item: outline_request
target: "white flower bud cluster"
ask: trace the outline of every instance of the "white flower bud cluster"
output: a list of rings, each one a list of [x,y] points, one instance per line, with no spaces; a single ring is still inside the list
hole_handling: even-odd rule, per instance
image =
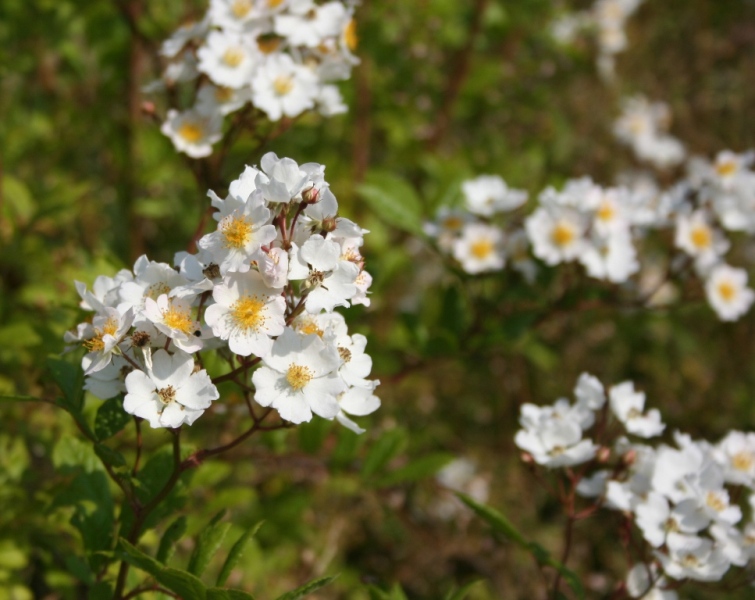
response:
[[[379,382],[368,379],[373,362],[365,352],[366,338],[359,334],[349,335],[344,317],[333,309],[358,304],[369,305],[367,294],[371,281],[360,252],[366,230],[338,215],[338,204],[324,177],[324,166],[313,163],[301,164],[268,152],[261,160],[260,168],[247,166],[240,178],[232,182],[225,200],[209,191],[218,227],[200,239],[198,254],[176,253],[174,267],[139,257],[132,271],[123,270],[114,277],[99,276],[91,289],[76,281],[82,307],[95,312],[94,318],[66,335],[66,341],[83,345],[88,351],[81,362],[86,375],[85,389],[104,400],[125,392],[124,410],[149,421],[153,427],[174,427],[192,423],[220,394],[203,366],[202,352],[217,351],[247,388],[252,384],[256,403],[276,409],[284,420],[297,423],[311,420],[313,413],[327,419],[335,418],[355,432],[363,432],[347,415],[366,415],[379,408],[380,401],[373,393]]]
[[[182,27],[163,43],[161,54],[170,61],[161,79],[146,87],[149,92],[187,82],[194,86],[194,105],[186,110],[170,109],[161,131],[172,140],[177,150],[197,159],[212,153],[212,145],[221,139],[223,117],[249,104],[260,110],[273,122],[285,117],[293,118],[308,110],[316,109],[326,117],[345,112],[346,108],[335,81],[348,79],[352,68],[359,60],[352,54],[358,44],[352,5],[338,0],[319,2],[312,0],[211,0],[207,14],[201,22]]]
[[[548,407],[522,405],[520,420],[523,429],[516,434],[515,443],[537,463],[552,468],[593,462],[581,470],[576,490],[582,496],[595,498],[596,505],[623,512],[636,526],[649,547],[652,558],[647,564],[639,563],[630,572],[626,586],[632,597],[677,598],[675,592],[663,589],[667,580],[718,581],[733,566],[746,567],[755,556],[755,434],[731,431],[717,445],[677,432],[673,434],[674,445],[659,444],[655,446],[633,441],[625,436],[618,437],[609,452],[610,441],[604,437],[619,423],[629,436],[649,439],[661,434],[665,427],[656,408],[645,411],[645,394],[635,391],[632,381],[610,387],[606,396],[602,384],[591,375],[582,374],[575,389],[576,402],[572,404],[563,399]],[[584,431],[595,425],[598,441],[583,439]],[[746,512],[735,499],[745,500],[748,506]]]
[[[651,269],[658,254],[655,244],[645,243],[650,233],[656,229],[661,240],[672,238],[679,253],[668,258],[668,279],[691,266],[702,282],[708,302],[722,321],[734,321],[747,312],[755,299],[755,292],[749,288],[747,271],[727,265],[723,257],[732,245],[724,232],[755,234],[755,152],[740,154],[722,150],[712,163],[697,157],[688,161],[688,175],[668,190],[661,192],[656,184],[636,178],[628,185],[604,188],[586,177],[567,181],[561,191],[549,187],[539,194],[536,207],[524,220],[523,229],[511,218],[508,229],[490,222],[500,213],[520,207],[526,200],[526,193],[508,189],[500,177],[485,176],[462,184],[467,210],[440,209],[436,222],[425,225],[425,232],[436,240],[441,251],[452,254],[466,272],[473,274],[504,269],[506,259],[532,283],[539,268],[529,255],[529,245],[535,257],[549,266],[576,261],[583,266],[590,277],[618,284],[628,284],[631,276],[640,273],[639,288],[651,287],[647,301],[661,288],[656,284],[644,286],[643,273]],[[647,247],[646,255],[640,261],[640,251]],[[664,230],[670,231],[672,236],[662,236]]]

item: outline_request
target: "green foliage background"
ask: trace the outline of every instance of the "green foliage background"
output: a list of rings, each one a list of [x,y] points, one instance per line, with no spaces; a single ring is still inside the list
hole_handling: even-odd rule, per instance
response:
[[[755,146],[755,3],[751,0],[648,0],[629,22],[630,49],[618,58],[618,83],[608,86],[597,78],[590,42],[566,49],[553,43],[547,26],[561,8],[549,0],[364,2],[358,9],[361,63],[342,87],[350,106],[349,114],[326,120],[307,115],[263,149],[244,130],[211,184],[217,193],[266,151],[324,164],[343,213],[372,231],[366,240],[367,269],[375,276],[371,307],[348,310],[351,329],[367,334],[384,407],[364,421],[369,432],[360,437],[322,420],[252,439],[226,460],[203,463],[168,503],[166,520],[142,538],[142,548],[156,552],[167,523],[185,514],[187,535],[175,545],[174,564],[187,566],[198,533],[220,509],[228,511],[223,557],[244,531],[265,520],[228,581],[266,600],[314,578],[339,573],[337,581],[311,597],[367,599],[367,584],[386,590],[399,583],[408,598],[434,599],[479,578],[469,598],[539,598],[543,580],[528,554],[507,543],[496,544],[484,522],[467,518],[442,523],[427,508],[443,493],[430,476],[453,455],[473,457],[492,482],[491,504],[552,553],[560,548],[561,514],[521,465],[512,441],[521,402],[545,403],[569,393],[579,373],[587,369],[607,383],[633,378],[669,425],[715,441],[731,428],[753,429],[753,315],[731,325],[717,322],[694,282],[685,282],[687,301],[664,311],[615,308],[616,291],[567,268],[544,272],[533,288],[511,273],[472,278],[448,269],[414,230],[442,203],[457,202],[462,179],[491,172],[534,195],[546,185],[587,174],[608,185],[618,172],[638,165],[610,136],[620,96],[636,91],[669,104],[675,119],[671,130],[695,154],[710,156],[727,147],[739,152]],[[175,251],[185,249],[205,208],[208,177],[177,153],[141,109],[141,87],[159,73],[149,51],[187,18],[202,16],[203,2],[5,0],[0,8],[0,393],[53,400],[59,395],[46,359],[62,352],[62,334],[83,318],[73,284],[130,266],[140,253],[169,263]],[[0,599],[87,597],[100,567],[95,550],[109,550],[120,495],[69,416],[49,403],[5,402],[0,447]],[[627,568],[613,541],[610,515],[579,529],[571,563],[593,597],[605,597]],[[235,423],[217,410],[192,427],[189,438],[197,449],[232,438]],[[156,474],[171,445],[166,431],[146,431]],[[135,434],[128,428],[109,441],[130,459]],[[81,413],[92,424],[102,401],[86,396]],[[720,598],[716,589],[694,588],[686,598]],[[229,389],[220,389],[229,411],[242,400]],[[207,566],[213,577],[223,568],[221,555]],[[89,498],[70,497],[71,488],[89,489]]]

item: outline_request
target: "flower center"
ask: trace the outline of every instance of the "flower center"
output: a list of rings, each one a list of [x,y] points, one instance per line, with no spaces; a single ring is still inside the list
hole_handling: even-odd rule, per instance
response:
[[[748,471],[752,468],[753,462],[753,456],[750,452],[742,451],[735,454],[732,458],[731,463],[734,469],[741,471]]]
[[[343,38],[347,48],[351,51],[355,50],[358,44],[358,38],[356,28],[356,21],[353,19],[351,19],[344,29],[343,34]]]
[[[313,374],[310,369],[304,366],[293,364],[288,369],[286,375],[286,379],[289,384],[295,391],[299,391],[309,383],[313,378]]]
[[[164,282],[159,282],[152,285],[146,289],[145,293],[145,297],[155,300],[162,294],[168,294],[171,290],[170,286],[169,286]]]
[[[104,350],[105,346],[103,338],[105,335],[109,335],[113,336],[118,332],[119,320],[111,316],[105,323],[101,329],[96,329],[93,337],[88,340],[84,341],[84,346],[91,352]]]
[[[252,4],[251,0],[235,0],[231,7],[231,11],[237,19],[242,19],[249,13],[252,8]]]
[[[493,242],[489,239],[483,239],[473,242],[470,247],[470,251],[473,256],[478,259],[482,259],[486,258],[493,253],[494,247]]]
[[[283,0],[267,0],[267,4],[268,8],[272,9],[278,7],[281,3],[282,5]]]
[[[234,321],[240,328],[249,330],[258,331],[260,327],[265,321],[265,317],[263,313],[264,303],[255,296],[242,296],[231,308],[231,314]]]
[[[347,348],[342,347],[338,347],[338,352],[341,358],[344,362],[344,363],[348,363],[351,359],[352,355],[350,350]]]
[[[614,219],[616,212],[613,206],[608,202],[603,202],[599,208],[596,213],[597,218],[604,222],[608,222]]]
[[[712,237],[710,229],[704,225],[697,225],[692,230],[690,234],[690,238],[694,246],[700,249],[705,249],[711,247]]]
[[[281,75],[283,76],[279,76],[274,80],[273,85],[274,90],[277,95],[282,96],[287,95],[293,88],[293,78],[290,76],[285,76]]]
[[[167,387],[157,390],[157,394],[159,399],[164,405],[168,405],[176,400],[175,399],[176,392],[172,385]]]
[[[265,54],[270,54],[276,51],[280,45],[281,39],[273,35],[274,36],[262,36],[257,39],[257,44],[260,51]]]
[[[688,553],[682,558],[681,562],[685,567],[689,568],[693,568],[697,567],[701,564],[698,559],[694,554]]]
[[[225,64],[231,68],[235,68],[239,66],[245,58],[245,54],[242,48],[236,47],[232,47],[227,49],[223,55],[222,59]]]
[[[734,174],[738,168],[736,162],[730,160],[728,161],[724,161],[716,165],[715,169],[719,176],[724,177]]]
[[[556,246],[563,247],[568,245],[576,238],[574,228],[570,225],[559,221],[553,229],[551,233],[551,240]]]
[[[706,496],[706,505],[717,512],[722,512],[726,508],[726,504],[719,496],[719,495],[712,491],[709,491]]]
[[[163,321],[165,325],[172,329],[188,334],[192,333],[195,329],[194,322],[191,317],[190,310],[191,309],[171,304],[168,309],[163,312]]]
[[[305,319],[296,329],[301,333],[305,335],[315,334],[322,338],[324,331],[318,327],[317,323],[312,319]]]
[[[454,231],[458,230],[463,226],[463,222],[461,218],[457,216],[452,216],[446,218],[443,222],[443,228],[449,230]]]
[[[232,248],[241,249],[245,247],[252,233],[252,225],[250,221],[242,217],[230,216],[225,218],[221,221],[220,228],[222,233],[225,238],[226,246]]]
[[[725,281],[718,284],[718,290],[719,294],[723,300],[727,302],[731,302],[736,296],[736,289],[734,285],[727,281]]]
[[[178,129],[178,135],[190,143],[196,143],[202,138],[204,133],[203,128],[199,124],[192,122],[184,122]]]

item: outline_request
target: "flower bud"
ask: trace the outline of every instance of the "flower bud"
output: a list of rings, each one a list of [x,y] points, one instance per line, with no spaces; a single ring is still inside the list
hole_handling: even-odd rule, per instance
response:
[[[322,223],[322,231],[328,233],[329,233],[335,230],[337,226],[336,219],[333,217],[329,217],[324,219]]]
[[[156,107],[154,102],[148,101],[144,101],[141,105],[142,112],[146,115],[151,116],[155,114]]]
[[[611,454],[611,450],[609,447],[601,446],[597,452],[596,458],[599,463],[603,464],[607,463],[610,459]]]
[[[318,189],[313,186],[307,189],[302,192],[302,199],[304,203],[309,204],[314,204],[319,201],[320,193],[319,189]]]
[[[627,451],[622,458],[623,463],[628,466],[633,465],[636,460],[637,455],[636,450],[632,449]]]
[[[534,464],[534,460],[532,455],[530,453],[524,452],[520,455],[521,460],[526,464]]]

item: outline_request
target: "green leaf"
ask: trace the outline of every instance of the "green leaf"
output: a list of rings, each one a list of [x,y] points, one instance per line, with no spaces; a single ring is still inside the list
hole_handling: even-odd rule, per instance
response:
[[[332,582],[337,576],[332,576],[330,577],[325,577],[314,580],[279,597],[275,600],[296,600],[304,597],[322,588]]]
[[[389,224],[400,229],[416,235],[423,235],[422,224],[422,217],[423,209],[422,204],[415,190],[408,182],[392,173],[371,171],[366,178],[366,182],[357,188],[357,192],[378,216]]]
[[[207,589],[198,577],[187,572],[163,566],[160,562],[145,554],[132,545],[127,540],[120,538],[120,545],[124,552],[123,558],[133,566],[142,570],[153,576],[162,586],[188,600],[207,600]]]
[[[88,600],[113,600],[113,589],[110,583],[104,582],[98,582],[88,589]]]
[[[112,398],[104,402],[99,408],[95,419],[94,430],[98,440],[103,441],[111,437],[121,431],[132,418],[123,408],[120,398]]]
[[[363,477],[368,478],[377,472],[383,467],[395,456],[403,450],[407,443],[406,433],[401,429],[397,428],[386,432],[381,436],[373,446],[365,459],[362,471]]]
[[[180,516],[167,528],[161,540],[156,557],[158,561],[164,564],[169,560],[175,550],[174,546],[181,538],[185,534],[187,526],[187,520],[185,516]]]
[[[84,395],[83,385],[84,381],[83,371],[78,367],[67,361],[56,357],[48,357],[47,362],[47,366],[53,379],[61,390],[64,396],[66,409],[80,411]]]
[[[188,567],[188,571],[194,575],[198,576],[202,574],[219,548],[230,527],[230,523],[219,523],[220,519],[224,516],[225,511],[221,511],[212,520],[204,530],[200,533],[195,547],[190,559]]]
[[[390,597],[388,593],[374,586],[368,586],[368,592],[370,596],[370,600],[390,600]]]
[[[113,468],[118,474],[128,474],[129,470],[124,457],[121,453],[101,443],[94,444],[94,451],[103,463]]]
[[[454,455],[446,453],[435,453],[411,462],[403,467],[393,471],[379,480],[378,485],[382,487],[386,487],[402,483],[416,481],[433,475],[444,466],[454,459]]]
[[[207,600],[254,600],[254,597],[250,594],[244,591],[229,589],[211,588],[207,590]]]
[[[458,590],[454,592],[449,592],[445,600],[464,600],[471,589],[471,588],[480,583],[480,579],[467,584]]]
[[[389,594],[389,600],[407,600],[406,594],[400,584],[395,583]]]
[[[539,564],[549,566],[557,570],[579,599],[584,600],[585,596],[584,589],[581,582],[576,574],[548,553],[543,547],[536,543],[527,541],[524,537],[505,516],[492,508],[476,502],[470,497],[462,493],[457,493],[458,498],[491,526],[493,530],[503,535],[531,554]]]
[[[245,531],[236,542],[229,553],[216,581],[216,585],[220,586],[224,585],[232,570],[238,563],[243,554],[250,539],[254,536],[261,526],[263,522],[260,522]]]

